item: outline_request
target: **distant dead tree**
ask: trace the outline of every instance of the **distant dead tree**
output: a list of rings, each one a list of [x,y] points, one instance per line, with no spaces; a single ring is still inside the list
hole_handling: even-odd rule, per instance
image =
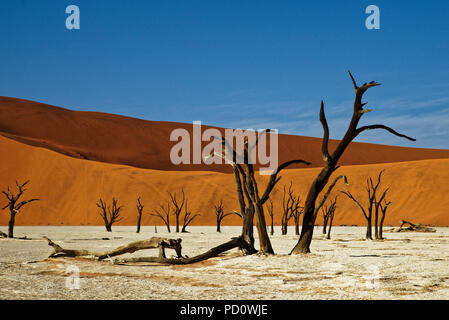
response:
[[[300,196],[297,196],[295,200],[296,202],[293,208],[292,209],[291,215],[294,221],[295,227],[295,234],[298,235],[300,234],[299,227],[299,225],[300,217],[303,211],[303,207],[300,206]]]
[[[223,201],[221,200],[219,201],[221,202],[216,205],[214,205],[215,211],[217,228],[217,232],[221,232],[221,224],[224,218],[228,216],[233,214],[237,215],[241,217],[240,213],[236,212],[237,211],[232,211],[228,213],[224,213]]]
[[[172,193],[168,191],[167,192],[169,195],[172,204],[174,208],[173,212],[175,217],[176,229],[177,234],[179,231],[179,218],[181,214],[186,201],[185,193],[183,189],[181,191],[182,195],[182,199],[180,201],[177,197],[176,193]]]
[[[323,220],[323,234],[327,234],[327,228],[329,221],[330,218],[332,214],[332,210],[335,210],[336,206],[336,202],[338,197],[337,195],[334,200],[327,206],[328,205],[323,205],[321,209]]]
[[[373,81],[366,83],[359,87],[350,71],[349,73],[355,92],[355,98],[353,108],[353,112],[351,121],[345,134],[336,147],[331,155],[328,150],[329,130],[324,110],[324,101],[321,102],[320,115],[320,121],[322,125],[324,133],[322,143],[322,155],[325,164],[313,182],[306,197],[301,234],[297,243],[290,254],[298,254],[309,253],[313,235],[314,227],[317,215],[316,202],[320,193],[326,186],[332,174],[338,167],[338,162],[341,157],[351,142],[364,131],[376,129],[383,129],[397,136],[414,141],[417,140],[399,133],[385,125],[379,124],[358,127],[359,121],[364,114],[373,110],[362,108],[367,104],[362,102],[363,95],[367,90],[380,84]]]
[[[259,253],[264,254],[274,254],[270,239],[268,235],[264,213],[263,206],[268,199],[274,187],[279,181],[281,177],[278,177],[279,172],[290,165],[302,163],[309,165],[309,162],[302,160],[292,160],[279,165],[277,169],[273,171],[264,192],[261,197],[258,191],[259,187],[255,178],[255,174],[254,165],[251,159],[251,155],[257,146],[261,138],[272,130],[267,129],[256,136],[251,137],[245,136],[243,149],[241,153],[237,153],[232,146],[225,138],[220,137],[222,148],[221,153],[216,153],[212,152],[210,156],[217,156],[221,157],[229,164],[233,167],[241,215],[243,216],[242,237],[243,241],[247,241],[248,246],[241,246],[246,254],[252,254],[258,251],[254,248],[253,225],[254,218],[255,218],[259,241]]]
[[[136,206],[137,210],[137,229],[136,233],[140,233],[141,222],[142,214],[144,206],[141,202],[141,198],[139,197],[138,197]]]
[[[286,188],[284,185],[283,202],[283,208],[281,220],[281,233],[282,235],[286,235],[288,232],[288,223],[291,218],[290,210],[289,205],[290,205],[289,202],[290,198],[287,195]]]
[[[291,182],[287,191],[285,184],[283,191],[283,213],[281,223],[281,229],[282,235],[286,235],[288,230],[288,223],[291,218],[293,218],[295,223],[295,231],[296,235],[299,235],[299,219],[302,212],[302,208],[300,205],[300,196],[295,196],[292,187],[292,182]]]
[[[327,239],[330,239],[330,235],[333,221],[336,208],[336,205],[338,197],[337,195],[331,202],[329,206],[324,205],[321,209],[323,218],[323,234],[327,234]]]
[[[379,197],[378,190],[380,186],[383,170],[378,173],[377,181],[374,185],[373,179],[371,177],[367,178],[366,183],[366,190],[368,194],[368,202],[366,208],[364,208],[360,201],[355,198],[349,191],[340,191],[344,194],[354,202],[361,210],[367,222],[367,226],[366,237],[367,240],[373,240],[372,233],[372,217],[375,216],[375,235],[376,239],[379,239],[378,228],[378,220],[380,205],[384,199],[388,190],[387,188]]]
[[[153,213],[150,213],[151,216],[154,216],[161,219],[164,223],[167,228],[167,232],[171,233],[170,224],[170,219],[171,209],[170,202],[167,202],[167,208],[161,205],[159,209],[155,209]],[[155,225],[155,230],[157,230],[156,227]]]
[[[379,206],[381,211],[382,216],[381,217],[379,226],[378,237],[375,239],[383,240],[383,227],[384,221],[388,208],[391,204],[392,202],[384,199],[382,205],[382,202],[379,202]]]
[[[8,238],[14,238],[14,231],[15,219],[16,215],[21,209],[25,205],[32,202],[40,200],[38,199],[34,199],[19,201],[23,194],[27,189],[24,187],[28,184],[30,180],[29,180],[20,185],[16,180],[16,186],[18,190],[16,194],[11,191],[9,185],[6,191],[2,191],[6,198],[7,198],[8,204],[3,207],[2,210],[9,208],[10,213],[10,217],[8,229]]]
[[[185,200],[184,213],[183,224],[181,232],[183,233],[187,233],[186,228],[194,219],[200,215],[201,214],[192,214],[192,212],[188,210],[188,201],[187,199]]]
[[[270,197],[270,199],[268,201],[267,206],[267,210],[270,217],[270,235],[274,235],[274,207],[273,202]]]
[[[436,229],[424,224],[415,224],[408,221],[401,220],[401,226],[398,228],[394,228],[389,230],[389,232],[436,232]]]
[[[103,218],[107,232],[111,232],[112,231],[111,226],[112,228],[113,223],[120,221],[122,219],[120,216],[120,211],[122,210],[123,206],[118,206],[118,202],[116,198],[112,197],[112,205],[108,207],[106,203],[101,197],[96,204],[97,206],[100,210],[100,216]]]

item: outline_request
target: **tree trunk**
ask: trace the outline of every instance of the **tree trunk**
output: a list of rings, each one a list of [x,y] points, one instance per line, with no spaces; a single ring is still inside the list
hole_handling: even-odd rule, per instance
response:
[[[379,240],[384,240],[383,235],[383,226],[381,221],[381,224],[379,226]]]
[[[243,249],[246,254],[253,254],[258,251],[254,248],[254,228],[253,224],[254,216],[254,211],[252,205],[249,206],[251,207],[245,208],[245,212],[243,216],[242,237],[250,246],[251,250],[247,251],[244,247]]]
[[[284,221],[283,220],[281,227],[281,233],[282,235],[286,235],[288,231],[288,224]]]
[[[327,230],[328,218],[324,217],[323,222],[323,234],[326,234],[327,232]]]
[[[385,215],[383,215],[380,221],[379,230],[379,240],[384,240],[383,235],[383,225],[385,217]]]
[[[373,240],[372,237],[372,229],[371,216],[368,220],[367,218],[367,224],[366,239],[369,240]]]
[[[379,240],[379,235],[378,222],[379,224],[378,215],[378,210],[376,207],[375,212],[375,224],[374,228],[375,232],[375,239],[378,240]]]
[[[295,234],[298,235],[300,234],[299,227],[299,221],[295,221]]]
[[[8,233],[8,238],[13,238],[14,236],[14,231],[15,217],[15,213],[11,213],[9,222]]]
[[[270,235],[273,236],[274,234],[274,227],[273,216],[271,216],[271,226]]]
[[[271,245],[271,242],[268,235],[264,217],[263,208],[261,205],[257,205],[256,207],[255,205],[255,212],[256,224],[258,232],[259,240],[259,246],[260,244],[259,252],[265,254],[274,254],[274,251]]]
[[[238,198],[242,219],[242,239],[247,242],[248,246],[241,247],[245,254],[253,254],[258,251],[254,248],[253,224],[254,214],[254,210],[251,204],[252,203],[248,203],[248,207],[246,207],[245,203],[243,190],[239,172],[237,167],[233,166],[234,173]]]
[[[176,233],[179,233],[179,215],[177,215],[176,218]]]
[[[301,254],[310,253],[310,246],[312,239],[313,235],[316,216],[315,213],[316,200],[319,194],[324,188],[328,181],[328,180],[334,169],[334,166],[330,166],[322,169],[322,170],[318,176],[312,184],[306,199],[302,226],[301,233],[299,240],[295,246],[292,250],[290,254]]]
[[[141,223],[141,215],[139,215],[138,218],[137,225],[137,229],[136,233],[140,233]]]
[[[220,225],[220,221],[221,220],[217,219],[217,229],[216,230],[217,232],[221,232]]]
[[[108,224],[104,227],[106,227],[106,231],[108,232],[112,232],[111,226],[112,225]]]
[[[307,225],[303,223],[302,230],[299,241],[298,242],[290,254],[301,254],[310,253],[310,245],[312,240],[313,234],[313,223],[312,225],[308,224]]]
[[[327,238],[328,240],[332,239],[330,237],[331,231],[333,220],[333,215],[332,213],[329,219],[329,226],[327,234]]]

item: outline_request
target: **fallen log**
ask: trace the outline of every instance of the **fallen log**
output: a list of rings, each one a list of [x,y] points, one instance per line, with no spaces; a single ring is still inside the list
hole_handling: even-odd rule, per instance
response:
[[[402,220],[401,222],[401,226],[398,228],[394,228],[387,231],[389,232],[436,232],[436,229],[425,225],[419,224],[414,224],[408,221]]]
[[[72,257],[93,256],[101,260],[107,258],[109,258],[127,253],[133,253],[140,250],[159,248],[159,258],[166,258],[165,253],[165,249],[168,248],[175,250],[178,258],[182,258],[182,247],[181,245],[182,239],[172,239],[156,237],[153,237],[149,239],[140,241],[132,242],[126,245],[118,247],[112,250],[104,252],[96,252],[83,249],[65,249],[60,246],[47,237],[42,237],[47,240],[49,246],[53,247],[54,251],[50,254],[49,258],[68,257]]]
[[[0,232],[0,238],[6,238],[18,240],[31,240],[33,239],[26,237],[28,236],[20,237],[8,237],[8,235],[7,234],[2,232],[1,230]]]
[[[196,256],[178,259],[173,259],[162,257],[139,257],[135,258],[115,259],[113,264],[123,264],[137,262],[145,262],[158,263],[172,265],[180,265],[191,264],[209,259],[217,256],[224,252],[225,252],[234,248],[238,248],[246,250],[251,249],[251,247],[241,236],[239,237],[233,238],[229,241],[225,243],[211,249],[206,252]]]

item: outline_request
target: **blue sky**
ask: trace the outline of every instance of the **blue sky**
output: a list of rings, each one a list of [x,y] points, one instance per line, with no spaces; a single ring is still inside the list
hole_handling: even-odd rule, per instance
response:
[[[361,124],[383,123],[416,138],[418,142],[410,142],[379,131],[365,132],[357,141],[417,147],[449,148],[449,1],[433,1],[282,1],[216,0],[212,1],[84,0],[9,0],[0,2],[1,71],[0,82],[0,95],[29,99],[77,110],[90,110],[120,114],[151,120],[187,122],[198,120],[210,125],[258,129],[271,127],[283,133],[322,137],[322,129],[318,120],[319,105],[322,98],[325,102],[332,138],[341,139],[351,114],[354,92],[346,70],[351,70],[359,83],[375,80],[383,84],[367,92],[365,100],[374,111],[365,115]],[[79,6],[81,13],[81,30],[67,30],[65,7],[73,4]],[[370,3],[380,7],[380,30],[369,30],[365,28],[366,8]]]

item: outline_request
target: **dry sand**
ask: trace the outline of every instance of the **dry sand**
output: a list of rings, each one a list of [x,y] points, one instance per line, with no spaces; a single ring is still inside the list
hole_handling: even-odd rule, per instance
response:
[[[15,180],[23,181],[31,179],[25,198],[36,197],[42,199],[23,208],[16,218],[16,225],[103,225],[95,204],[100,196],[109,202],[112,197],[117,197],[120,204],[124,205],[122,225],[136,225],[136,199],[140,195],[145,206],[142,224],[147,226],[162,223],[148,214],[160,205],[165,204],[168,198],[166,191],[177,192],[184,188],[189,200],[189,209],[201,215],[192,223],[196,225],[215,225],[214,205],[223,199],[225,211],[239,210],[236,194],[233,174],[209,172],[174,172],[144,169],[72,158],[46,149],[29,146],[0,136],[0,147],[8,156],[0,156],[0,187],[3,191],[7,185],[14,186]],[[347,174],[350,184],[348,188],[340,181],[334,191],[349,189],[357,198],[366,199],[365,180],[369,175],[376,176],[380,170],[385,169],[383,186],[391,187],[387,198],[393,202],[389,209],[385,223],[391,225],[399,225],[401,220],[449,227],[449,159],[441,159],[341,167],[334,175]],[[304,200],[309,187],[319,170],[318,168],[286,170],[282,172],[282,179],[272,193],[276,212],[275,223],[280,224],[283,185],[293,181],[295,189]],[[364,225],[365,221],[360,210],[342,194],[339,199],[335,219],[335,225]],[[226,225],[241,225],[241,220],[236,216],[229,216],[222,223]],[[0,211],[0,225],[8,225],[8,213],[5,211]],[[259,190],[263,190],[269,178],[256,175],[260,182]],[[0,206],[4,207],[5,199],[0,196]]]
[[[311,254],[304,256],[288,256],[297,239],[290,228],[288,236],[281,236],[278,227],[272,241],[276,256],[241,256],[237,248],[219,257],[188,266],[166,266],[151,264],[143,264],[130,266],[114,265],[107,261],[100,262],[83,259],[45,259],[53,251],[40,237],[47,235],[65,248],[107,249],[135,240],[144,239],[154,236],[153,230],[145,226],[141,234],[136,234],[133,227],[114,227],[112,233],[106,233],[102,227],[16,227],[17,236],[28,236],[34,240],[0,240],[0,294],[3,299],[227,299],[449,299],[449,274],[447,270],[449,259],[449,228],[437,228],[437,233],[386,233],[387,241],[363,241],[365,229],[360,227],[337,227],[333,229],[332,240],[326,240],[321,234],[321,228],[316,229]],[[183,253],[192,257],[239,234],[240,227],[224,227],[222,233],[216,233],[212,227],[194,227],[189,234],[165,234],[161,228],[156,236],[183,237]],[[80,272],[79,289],[67,289],[66,283],[71,274],[65,274],[69,266],[76,266]],[[136,256],[157,256],[157,250],[136,252]],[[99,240],[105,236],[112,240]]]

